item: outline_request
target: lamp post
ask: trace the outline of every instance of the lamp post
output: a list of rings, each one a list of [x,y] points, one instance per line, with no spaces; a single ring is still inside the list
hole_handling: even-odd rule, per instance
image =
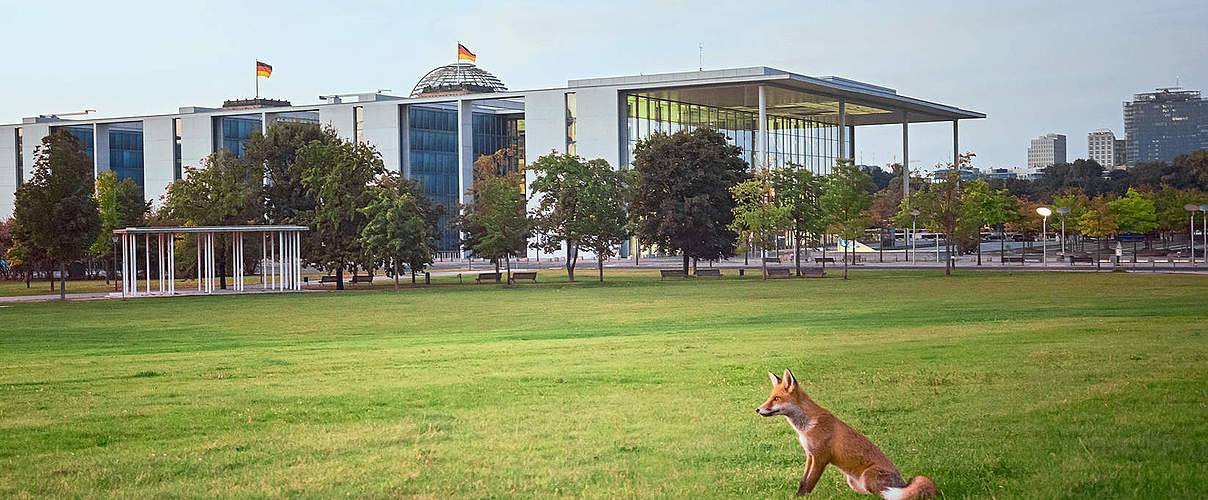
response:
[[[1204,239],[1204,248],[1205,260],[1208,264],[1208,204],[1204,204],[1199,206],[1199,210],[1205,212],[1201,218],[1203,222],[1203,228],[1202,232]]]
[[[916,224],[916,220],[918,215],[920,215],[920,210],[914,209],[910,212],[912,216],[912,227],[911,231],[910,240],[911,249],[915,254],[917,260],[917,246],[915,242]],[[908,261],[910,255],[908,252]]]
[[[1035,211],[1043,217],[1042,226],[1042,266],[1047,266],[1047,217],[1052,214],[1052,210],[1047,207],[1038,207]]]
[[[1068,207],[1058,207],[1056,210],[1057,213],[1061,215],[1062,232],[1061,241],[1061,252],[1063,259],[1066,255],[1066,248],[1065,244],[1066,240],[1065,227],[1065,215],[1069,213],[1072,210]]]
[[[1189,237],[1189,245],[1190,259],[1193,269],[1196,268],[1195,252],[1194,248],[1195,244],[1194,233],[1194,218],[1195,212],[1200,210],[1200,206],[1192,203],[1189,203],[1183,206],[1190,214]]]

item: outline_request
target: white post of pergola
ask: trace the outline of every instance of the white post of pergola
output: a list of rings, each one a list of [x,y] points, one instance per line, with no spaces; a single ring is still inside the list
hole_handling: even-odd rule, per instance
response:
[[[266,276],[266,268],[267,264],[266,260],[267,240],[266,232],[261,231],[262,239],[262,256],[260,260],[260,283],[262,289],[267,289]]]
[[[146,277],[145,282],[146,292],[149,296],[151,292],[150,253],[151,248],[149,234],[144,234],[144,260],[146,272]]]
[[[129,291],[128,284],[129,275],[128,270],[128,234],[122,233],[122,267],[121,271],[122,277],[122,286],[121,293],[123,297],[127,296]]]
[[[301,253],[301,231],[295,231],[294,234],[296,242],[296,258],[295,263],[296,289],[301,291],[302,287],[301,268],[302,270]]]
[[[168,253],[169,257],[168,270],[168,291],[169,295],[174,295],[175,291],[175,233],[169,233],[168,244]]]

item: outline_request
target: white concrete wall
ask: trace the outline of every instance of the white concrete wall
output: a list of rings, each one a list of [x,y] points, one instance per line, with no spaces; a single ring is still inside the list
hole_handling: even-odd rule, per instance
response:
[[[167,187],[174,179],[174,129],[172,117],[155,117],[142,120],[143,132],[144,191],[146,200],[151,201],[157,209],[161,204],[160,197],[166,194]]]
[[[391,172],[402,172],[400,157],[400,112],[398,103],[384,102],[382,103],[365,103],[364,112],[364,132],[366,142],[374,147],[379,151],[386,169]]]
[[[618,91],[614,88],[587,88],[576,90],[577,112],[578,112],[577,145],[578,155],[586,159],[605,159],[614,168],[621,166],[620,149],[620,127],[621,123]]]
[[[16,175],[16,127],[7,127],[0,127],[0,220],[7,220],[12,215],[17,184]]]
[[[334,128],[340,138],[348,140],[353,140],[355,136],[355,125],[354,114],[352,105],[344,106],[326,106],[319,108],[319,117],[321,126]]]
[[[473,130],[472,125],[473,101],[459,100],[457,110],[457,142],[459,192],[461,193],[461,203],[467,204],[472,200],[466,193],[471,186],[473,179],[473,163],[475,159],[473,148]]]
[[[107,124],[95,124],[93,130],[93,141],[94,179],[101,172],[111,171],[110,158],[109,133],[111,127]]]
[[[43,123],[41,124],[28,124],[22,125],[23,133],[23,145],[22,150],[24,162],[23,163],[24,181],[29,181],[32,177],[35,162],[37,158],[36,152],[40,147],[44,138],[50,134],[50,125]]]
[[[203,159],[215,151],[213,143],[214,135],[212,114],[186,114],[181,116],[182,138],[182,167],[200,167]]]

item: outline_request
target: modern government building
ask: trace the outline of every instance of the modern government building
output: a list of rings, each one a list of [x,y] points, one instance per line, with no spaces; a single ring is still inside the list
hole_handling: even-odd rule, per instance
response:
[[[184,166],[197,166],[208,155],[224,148],[239,156],[247,137],[280,121],[308,122],[332,127],[340,136],[377,147],[387,168],[419,181],[434,201],[454,208],[473,179],[472,162],[478,157],[507,147],[517,151],[516,165],[554,151],[604,159],[619,169],[631,165],[635,144],[652,134],[701,127],[716,127],[741,149],[746,160],[753,164],[795,165],[825,174],[838,158],[849,157],[855,146],[857,126],[901,124],[903,164],[909,165],[909,123],[948,122],[952,124],[954,157],[958,147],[958,120],[984,118],[985,114],[901,95],[892,89],[837,77],[812,77],[766,67],[759,67],[570,80],[565,87],[510,91],[500,79],[472,63],[457,63],[438,67],[422,77],[408,96],[376,93],[321,96],[319,104],[303,105],[268,99],[227,101],[222,107],[187,106],[166,114],[109,118],[47,115],[24,118],[20,123],[0,125],[0,218],[12,215],[15,188],[31,176],[36,148],[45,136],[60,129],[82,140],[97,172],[110,171],[134,181],[146,199],[156,204],[170,183],[181,178]],[[458,252],[456,233],[446,227],[442,252]]]

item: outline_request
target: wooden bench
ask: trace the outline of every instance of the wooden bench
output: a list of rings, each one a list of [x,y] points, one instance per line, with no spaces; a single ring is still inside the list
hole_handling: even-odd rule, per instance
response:
[[[821,258],[816,258],[814,259],[815,263],[833,263],[835,262],[834,258],[830,257],[819,257]]]
[[[801,269],[801,278],[826,278],[826,273],[820,269]]]
[[[360,275],[354,274],[350,282],[354,284],[357,283],[372,283],[373,278],[373,274],[364,275]]]
[[[721,278],[722,276],[720,269],[709,268],[707,269],[699,269],[695,270],[695,276],[700,277],[716,277]]]
[[[491,281],[498,282],[501,277],[501,273],[491,272],[485,273],[479,273],[476,277],[476,282],[480,283],[484,281]]]
[[[686,277],[685,273],[680,269],[661,269],[660,272],[661,279],[668,278],[668,277],[675,278],[680,278],[682,279]]]
[[[1005,256],[1001,258],[1001,263],[1015,263],[1024,264],[1026,258],[1022,256],[1017,257]]]
[[[1092,264],[1095,262],[1093,257],[1087,256],[1070,256],[1069,259],[1071,264],[1075,264],[1082,263]]]
[[[762,259],[763,263],[770,264],[780,264],[781,260],[779,258],[773,257],[765,257]]]
[[[338,281],[337,277],[332,275],[327,275],[329,276],[322,276],[320,279],[320,283],[335,283]]]
[[[520,280],[529,280],[535,284],[537,277],[537,271],[520,271],[512,273],[512,277],[513,281]]]
[[[766,271],[768,277],[793,277],[793,270],[789,268],[768,268]]]

